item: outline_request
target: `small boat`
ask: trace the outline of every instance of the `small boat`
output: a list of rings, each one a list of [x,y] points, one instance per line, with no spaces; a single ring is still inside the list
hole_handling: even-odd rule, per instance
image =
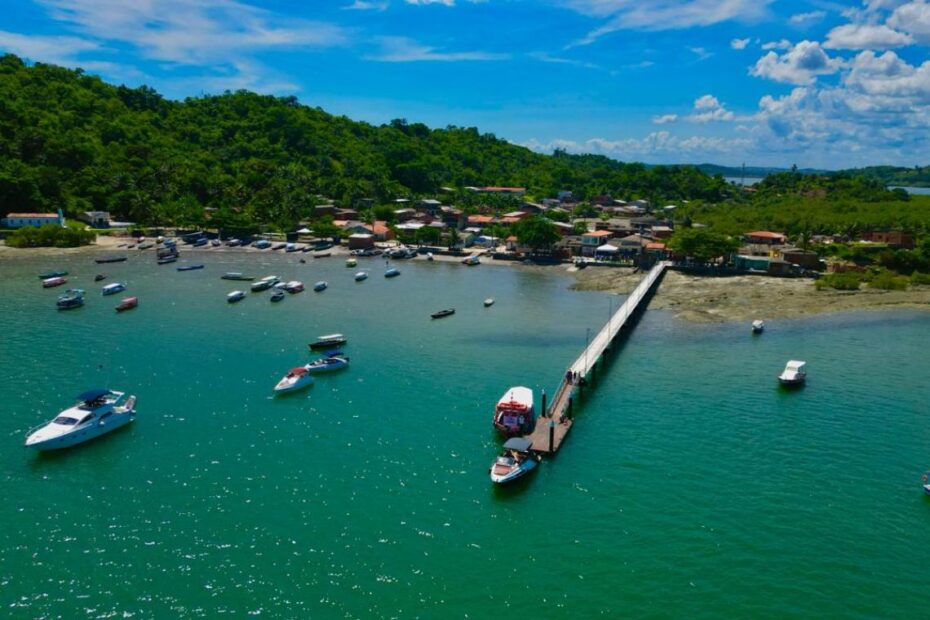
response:
[[[126,288],[125,284],[120,282],[116,282],[104,286],[102,289],[102,295],[109,295],[118,293],[124,291]]]
[[[177,267],[177,271],[182,271],[180,272],[186,271],[199,270],[204,268],[204,264],[197,264],[191,265],[181,266]]]
[[[484,307],[488,307],[492,306],[495,302],[496,301],[492,298],[486,298],[483,303]]]
[[[368,278],[368,273],[363,271],[358,271],[354,276],[355,281],[359,282],[364,280]]]
[[[313,244],[313,250],[318,251],[328,250],[334,247],[334,245],[332,242],[323,241]]]
[[[262,277],[259,281],[253,283],[251,286],[251,290],[254,292],[258,292],[266,290],[271,288],[280,282],[279,278],[273,275]]]
[[[59,286],[64,284],[68,281],[63,277],[57,276],[55,277],[48,278],[42,281],[43,288],[49,288]]]
[[[327,250],[323,250],[325,251],[316,251],[313,253],[313,257],[316,258],[322,258],[331,256],[331,252]]]
[[[259,240],[254,243],[254,247],[261,250],[270,248],[272,244],[270,241],[262,239],[264,240]]]
[[[294,392],[312,385],[314,378],[310,375],[306,366],[299,366],[291,369],[276,385],[273,391],[278,394]]]
[[[319,281],[314,284],[313,289],[316,292],[320,292],[324,291],[328,286],[328,283],[325,281]]]
[[[73,309],[84,305],[84,295],[85,291],[81,289],[68,289],[64,294],[60,295],[56,303],[59,310]]]
[[[318,337],[316,341],[308,345],[311,350],[326,349],[332,349],[343,345],[347,343],[347,338],[342,334],[329,334]]]
[[[239,290],[235,290],[227,294],[226,298],[228,303],[234,303],[240,301],[246,297],[246,292]]]
[[[531,389],[523,386],[516,386],[508,389],[497,403],[493,419],[493,424],[500,434],[506,437],[511,437],[531,433],[535,425],[535,417],[533,393]]]
[[[201,247],[205,246],[209,244],[209,239],[205,238],[200,238],[193,243],[193,247]]]
[[[300,251],[296,244],[292,243],[287,243],[285,247],[285,251],[286,253],[290,253]]]
[[[473,254],[462,260],[462,263],[468,266],[473,266],[481,264],[479,258],[477,254]]]
[[[433,261],[434,259],[434,254],[433,256],[432,252],[427,252],[426,256],[428,261]]]
[[[501,453],[492,465],[489,472],[491,481],[497,484],[506,484],[514,481],[524,476],[535,469],[539,463],[539,456],[532,452],[532,442],[522,437],[512,437],[505,442]]]
[[[923,483],[922,487],[925,493],[926,494],[930,495],[930,472],[926,472],[922,478]]]
[[[151,248],[155,245],[151,243],[140,243],[137,247],[138,250],[146,250]]]
[[[218,239],[214,239],[209,242],[212,247],[220,247],[222,244],[220,240]]]
[[[68,271],[52,271],[39,275],[39,279],[44,280],[68,275]]]
[[[304,284],[300,281],[290,281],[284,284],[282,288],[287,292],[291,294],[295,294],[304,291]]]
[[[234,238],[229,240],[226,243],[227,247],[238,247],[242,245],[242,241],[240,239]]]
[[[346,261],[346,267],[349,268],[353,268],[357,266],[358,262],[356,258],[348,258]]]
[[[347,368],[349,363],[349,358],[339,351],[327,351],[324,357],[316,360],[306,366],[307,371],[311,373],[320,373],[334,371]]]
[[[435,312],[431,314],[431,318],[434,319],[443,318],[455,314],[455,308],[448,308],[450,309],[445,309]]]
[[[287,243],[276,243],[278,244],[275,244],[270,248],[274,251],[284,249],[287,247]]]
[[[244,281],[251,281],[255,278],[251,276],[247,276],[240,272],[228,272],[222,276],[221,275],[221,279],[229,280]]]
[[[298,262],[301,264],[306,264],[306,260],[304,258],[300,258]]]
[[[797,386],[803,384],[806,379],[806,372],[803,368],[807,365],[805,361],[791,360],[786,364],[784,371],[777,377],[783,386]]]
[[[586,260],[582,259],[576,259],[574,262],[576,269],[581,270],[587,268],[588,264]]]
[[[128,297],[123,299],[115,308],[116,312],[122,312],[138,307],[138,297]]]
[[[763,332],[765,325],[763,320],[754,320],[751,325],[751,330],[753,334],[758,334]]]
[[[179,258],[176,256],[165,256],[157,259],[157,264],[160,265],[168,264],[176,262]]]
[[[125,262],[128,258],[124,256],[114,256],[112,257],[107,257],[99,258],[95,259],[95,263],[101,264],[106,263],[110,263]]]
[[[96,275],[95,276],[94,281],[97,282],[105,280],[108,276],[105,274],[98,274]]]
[[[125,393],[102,389],[86,391],[77,397],[79,403],[61,412],[49,423],[31,432],[26,439],[25,446],[41,451],[71,447],[117,429],[132,421],[136,414],[134,407],[136,400],[134,395],[123,401]]]
[[[386,271],[384,275],[385,278],[392,278],[401,275],[401,273],[398,269],[394,267],[389,267]]]
[[[276,290],[271,296],[270,300],[273,302],[279,302],[283,300],[286,296],[283,290]]]

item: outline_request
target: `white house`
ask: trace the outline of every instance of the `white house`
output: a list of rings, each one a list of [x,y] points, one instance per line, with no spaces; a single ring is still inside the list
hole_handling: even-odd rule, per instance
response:
[[[37,227],[49,224],[64,226],[64,218],[60,211],[58,213],[10,213],[0,221],[4,227],[11,228],[19,228],[32,226]]]

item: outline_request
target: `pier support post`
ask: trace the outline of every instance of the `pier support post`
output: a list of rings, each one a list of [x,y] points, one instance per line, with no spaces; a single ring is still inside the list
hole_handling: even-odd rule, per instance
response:
[[[554,438],[555,424],[554,420],[550,420],[549,425],[549,452],[552,453],[554,452]]]
[[[542,390],[542,402],[541,415],[546,417],[547,413],[547,396],[545,390]]]
[[[568,402],[567,415],[569,419],[572,419],[573,415],[573,404],[574,398],[573,396],[569,396]]]

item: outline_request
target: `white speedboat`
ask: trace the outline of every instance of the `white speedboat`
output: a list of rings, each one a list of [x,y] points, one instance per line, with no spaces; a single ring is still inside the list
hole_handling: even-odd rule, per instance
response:
[[[385,277],[387,278],[391,278],[399,276],[401,273],[397,268],[393,267],[389,267],[386,271],[385,273]]]
[[[125,393],[103,389],[87,391],[77,397],[78,404],[63,411],[49,423],[31,432],[25,442],[26,447],[44,451],[70,447],[84,442],[121,427],[133,420],[136,413],[134,406],[136,399],[134,395],[125,399]]]
[[[354,278],[356,282],[362,281],[368,278],[368,273],[363,271],[360,271],[355,274]]]
[[[321,292],[325,290],[328,286],[328,283],[325,281],[319,281],[314,284],[313,290],[316,292]]]
[[[319,359],[312,362],[306,366],[307,371],[311,373],[321,373],[344,369],[348,367],[349,361],[348,357],[338,351],[329,351],[325,353],[325,357]]]
[[[296,281],[290,281],[284,284],[282,288],[286,291],[291,294],[295,294],[304,291],[304,285],[302,282],[294,280]]]
[[[926,494],[930,495],[930,472],[926,472],[922,478],[923,483],[922,488]]]
[[[757,334],[762,333],[765,327],[765,324],[763,320],[754,320],[751,325],[752,333]]]
[[[309,374],[307,366],[299,366],[291,369],[275,386],[274,391],[277,394],[293,392],[310,386],[313,382],[313,377]]]
[[[109,295],[118,293],[124,291],[126,288],[125,284],[119,282],[115,282],[102,287],[102,295]]]
[[[475,266],[480,264],[480,260],[478,254],[473,254],[462,260],[462,263],[468,266]]]
[[[258,281],[253,283],[251,286],[251,290],[254,292],[258,292],[266,290],[271,288],[280,281],[278,277],[274,275],[270,275],[262,278]]]
[[[483,301],[484,307],[489,307],[495,303],[495,300],[492,298],[488,298]]]
[[[427,252],[426,256],[428,261],[433,261],[434,259],[434,254],[433,256],[432,252]]]
[[[539,457],[532,450],[532,444],[528,439],[521,437],[512,437],[505,442],[502,452],[491,466],[490,473],[491,481],[497,484],[504,484],[512,482],[524,476],[535,469],[539,463]]]
[[[226,298],[228,303],[234,303],[240,301],[246,297],[246,293],[241,290],[235,290],[227,294]]]
[[[777,377],[783,386],[797,386],[802,384],[806,381],[805,361],[791,360],[786,365],[784,371]]]
[[[59,310],[65,310],[80,307],[84,305],[84,295],[85,291],[82,289],[68,289],[65,293],[59,296],[56,304]]]

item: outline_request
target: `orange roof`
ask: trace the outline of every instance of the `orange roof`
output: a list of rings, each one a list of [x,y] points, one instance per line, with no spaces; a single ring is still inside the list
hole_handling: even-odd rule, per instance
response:
[[[373,234],[378,235],[383,235],[388,233],[389,229],[387,225],[386,221],[379,221],[377,220],[373,222],[372,228]]]
[[[473,215],[468,217],[468,223],[491,223],[495,219],[491,216],[483,215]]]
[[[776,239],[774,238],[783,238],[786,236],[782,233],[767,231],[756,231],[752,232],[746,233],[746,237],[747,236]]]
[[[525,192],[525,188],[521,187],[514,187],[492,186],[482,187],[481,190],[487,192]]]
[[[584,232],[583,236],[598,237],[608,237],[613,235],[613,233],[609,231],[605,230],[597,230],[593,231]]]
[[[4,217],[11,218],[58,218],[57,213],[9,213]]]
[[[655,242],[651,242],[646,244],[645,248],[648,250],[662,250],[666,248],[664,243]]]
[[[516,236],[512,235],[508,237],[507,237],[506,241],[517,241],[518,239]]]
[[[521,219],[519,218],[509,217],[505,217],[501,219],[501,223],[504,224],[511,224],[516,223],[521,221]]]

